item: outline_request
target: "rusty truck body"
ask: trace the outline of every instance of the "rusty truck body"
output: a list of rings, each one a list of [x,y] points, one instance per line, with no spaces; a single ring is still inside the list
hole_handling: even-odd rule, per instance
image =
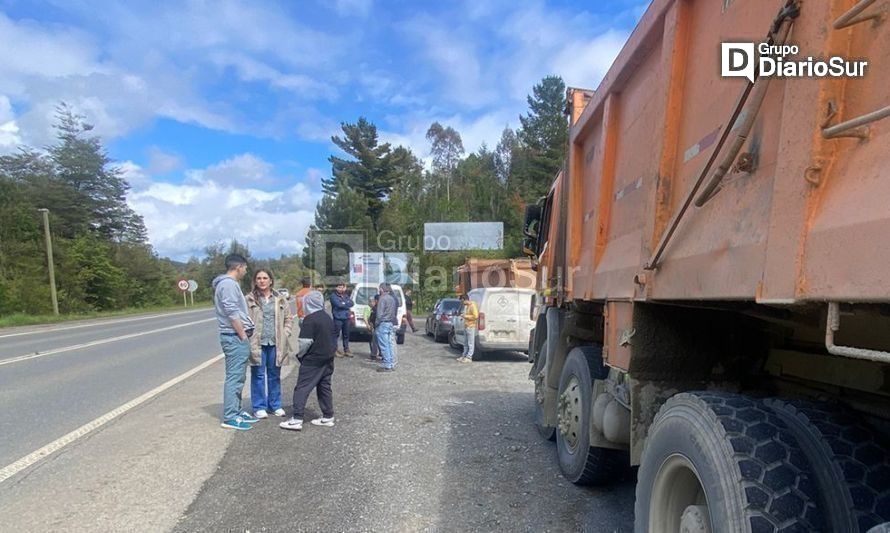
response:
[[[468,258],[464,263],[455,269],[455,292],[459,295],[468,293],[471,289],[486,287],[486,288],[503,287],[530,289],[536,289],[537,277],[532,267],[532,261],[526,258],[506,259],[488,259]]]
[[[526,244],[539,276],[536,324],[530,342],[537,426],[543,437],[554,438],[563,475],[575,483],[608,484],[638,465],[635,512],[637,531],[863,531],[890,520],[890,191],[890,31],[887,0],[653,0],[596,91],[569,89],[566,108],[570,127],[568,156],[547,197],[526,211]],[[778,77],[755,71],[754,80],[721,76],[722,42],[796,46],[798,61],[837,57],[868,61],[864,76]]]

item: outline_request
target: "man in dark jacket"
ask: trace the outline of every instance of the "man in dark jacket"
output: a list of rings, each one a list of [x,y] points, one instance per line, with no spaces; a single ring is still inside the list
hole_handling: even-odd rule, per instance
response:
[[[297,356],[301,363],[297,382],[293,396],[293,413],[291,419],[279,424],[282,429],[298,431],[302,429],[305,405],[313,389],[317,391],[318,402],[323,416],[311,421],[313,425],[330,427],[334,426],[334,417],[331,379],[334,369],[334,348],[332,332],[334,327],[333,321],[324,310],[324,298],[320,292],[312,291],[305,296],[303,302],[307,314],[302,323],[298,341],[300,346]]]
[[[346,292],[346,285],[342,283],[337,286],[335,293],[331,294],[330,299],[334,324],[333,343],[334,348],[336,349],[337,339],[342,333],[342,339],[343,351],[337,350],[335,355],[346,357],[353,357],[349,347],[350,321],[350,309],[354,306],[354,302]]]
[[[393,372],[397,364],[397,356],[395,351],[394,328],[398,323],[397,319],[398,303],[388,283],[382,283],[379,287],[380,292],[376,309],[375,332],[382,360],[382,365],[377,372]]]

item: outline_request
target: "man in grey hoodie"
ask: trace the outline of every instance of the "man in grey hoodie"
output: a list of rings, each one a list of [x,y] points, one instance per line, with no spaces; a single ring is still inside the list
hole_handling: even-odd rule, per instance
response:
[[[250,353],[250,338],[254,329],[254,325],[248,313],[246,300],[241,290],[240,283],[247,271],[247,260],[239,254],[229,254],[225,260],[227,273],[216,277],[213,281],[215,311],[218,324],[220,342],[225,358],[226,370],[223,395],[223,417],[221,425],[225,429],[248,430],[259,420],[241,409],[242,392],[246,376],[246,369]]]

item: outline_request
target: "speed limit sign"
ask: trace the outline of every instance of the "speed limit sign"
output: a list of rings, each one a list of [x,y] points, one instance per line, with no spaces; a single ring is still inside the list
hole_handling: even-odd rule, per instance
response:
[[[185,291],[189,289],[189,284],[188,280],[182,279],[178,281],[177,285],[180,291]]]

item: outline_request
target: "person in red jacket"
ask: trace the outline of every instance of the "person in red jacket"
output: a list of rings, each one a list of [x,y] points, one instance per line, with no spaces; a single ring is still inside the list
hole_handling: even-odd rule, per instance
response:
[[[303,304],[303,297],[307,294],[312,290],[311,285],[311,280],[308,278],[302,278],[301,283],[301,289],[295,294],[296,310],[297,318],[301,321],[306,315]]]

